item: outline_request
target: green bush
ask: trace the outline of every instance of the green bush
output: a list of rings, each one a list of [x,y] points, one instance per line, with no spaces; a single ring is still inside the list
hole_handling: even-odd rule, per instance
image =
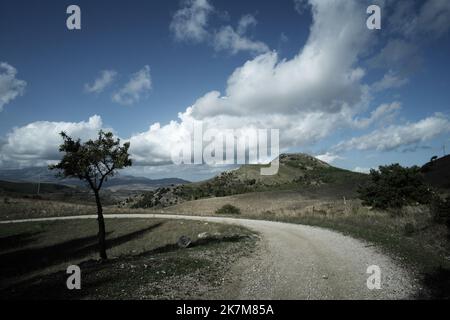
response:
[[[380,166],[378,170],[371,170],[369,182],[366,185],[358,187],[359,199],[363,200],[363,205],[371,206],[375,208],[384,209],[394,208],[397,209],[407,205],[419,203],[420,204],[430,204],[432,197],[432,191],[425,183],[419,167],[415,166],[409,168],[400,166],[399,164],[394,164],[387,166]]]
[[[216,214],[233,214],[237,215],[242,213],[241,212],[240,209],[230,204],[227,204],[220,208],[221,209],[216,210]]]

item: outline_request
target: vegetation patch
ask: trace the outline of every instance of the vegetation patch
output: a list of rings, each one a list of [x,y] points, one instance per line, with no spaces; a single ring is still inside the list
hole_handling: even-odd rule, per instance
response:
[[[227,204],[225,205],[216,211],[216,214],[224,214],[237,215],[241,214],[241,210],[238,208],[230,204]]]

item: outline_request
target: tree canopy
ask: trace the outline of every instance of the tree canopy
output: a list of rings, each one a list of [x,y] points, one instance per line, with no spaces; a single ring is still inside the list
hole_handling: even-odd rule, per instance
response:
[[[75,140],[64,132],[61,133],[64,143],[60,146],[59,151],[64,153],[62,160],[57,164],[49,167],[52,169],[58,169],[61,176],[68,177],[78,178],[87,182],[93,190],[99,191],[105,181],[116,174],[117,170],[133,165],[128,153],[130,143],[124,143],[122,147],[119,139],[114,139],[112,133],[100,131],[96,140],[90,140],[82,144],[80,139]]]

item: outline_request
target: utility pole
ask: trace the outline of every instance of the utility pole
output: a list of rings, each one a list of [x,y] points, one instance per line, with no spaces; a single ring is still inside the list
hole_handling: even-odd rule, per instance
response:
[[[446,147],[444,143],[443,148],[443,155],[445,158],[446,154]]]

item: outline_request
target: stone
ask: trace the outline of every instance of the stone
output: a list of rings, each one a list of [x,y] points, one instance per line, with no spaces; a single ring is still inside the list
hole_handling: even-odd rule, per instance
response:
[[[192,240],[188,237],[183,235],[178,239],[177,244],[180,248],[185,248],[189,247],[189,246],[192,242]]]

